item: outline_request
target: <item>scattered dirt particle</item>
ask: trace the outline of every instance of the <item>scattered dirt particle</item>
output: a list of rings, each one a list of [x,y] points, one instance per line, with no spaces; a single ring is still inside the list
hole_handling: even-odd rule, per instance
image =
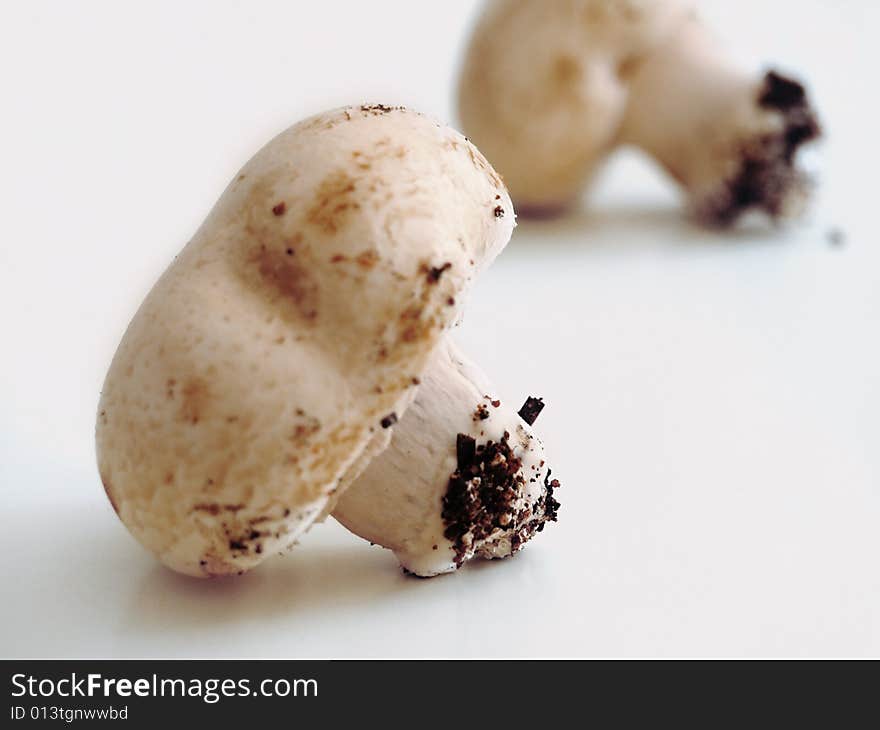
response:
[[[389,106],[382,104],[365,104],[360,107],[361,111],[377,116],[384,115],[396,110],[404,110],[404,107],[399,107]]]
[[[518,414],[523,421],[529,425],[533,424],[543,409],[545,405],[542,398],[537,398],[529,396],[526,400],[518,412]]]
[[[842,247],[846,242],[846,234],[839,228],[832,228],[827,232],[826,237],[829,244],[836,247]]]

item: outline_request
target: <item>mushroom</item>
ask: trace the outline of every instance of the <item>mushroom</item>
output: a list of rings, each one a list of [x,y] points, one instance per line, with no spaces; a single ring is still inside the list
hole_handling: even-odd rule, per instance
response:
[[[404,417],[433,354],[458,318],[470,283],[508,242],[514,225],[513,208],[501,180],[479,152],[458,133],[410,110],[367,104],[319,114],[284,131],[258,152],[232,181],[203,224],[150,291],[124,335],[108,371],[98,407],[96,440],[99,471],[108,499],[130,532],[168,567],[193,576],[239,573],[293,544],[332,509],[336,499],[388,444],[397,421]]]
[[[559,505],[553,494],[560,482],[551,479],[542,444],[530,427],[543,406],[541,399],[529,398],[518,414],[495,397],[487,379],[449,340],[438,346],[414,400],[392,436],[390,447],[378,455],[340,498],[332,515],[357,535],[393,550],[405,571],[425,578],[454,570],[472,558],[504,558],[514,553],[549,521],[555,521]]]
[[[677,0],[558,0],[550,4],[536,0],[498,0],[491,3],[475,29],[460,78],[459,105],[463,130],[476,142],[504,176],[520,213],[556,214],[572,203],[608,154],[621,145],[632,145],[646,151],[680,184],[697,219],[709,225],[731,225],[745,210],[760,210],[775,219],[791,216],[803,209],[811,181],[795,162],[798,148],[821,133],[802,84],[773,71],[757,78],[730,62],[688,2]]]

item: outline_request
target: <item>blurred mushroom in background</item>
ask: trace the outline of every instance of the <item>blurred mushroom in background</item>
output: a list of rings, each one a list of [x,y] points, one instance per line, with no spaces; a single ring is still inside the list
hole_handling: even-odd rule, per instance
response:
[[[798,164],[798,148],[821,135],[820,127],[802,83],[772,70],[760,76],[742,69],[730,60],[696,14],[693,3],[677,0],[494,0],[489,3],[472,36],[460,77],[459,110],[462,127],[503,176],[520,215],[552,215],[562,212],[576,200],[604,159],[620,145],[640,147],[661,165],[684,190],[691,213],[705,225],[730,226],[746,211],[757,210],[775,220],[794,217],[804,209],[812,186],[809,177]]]

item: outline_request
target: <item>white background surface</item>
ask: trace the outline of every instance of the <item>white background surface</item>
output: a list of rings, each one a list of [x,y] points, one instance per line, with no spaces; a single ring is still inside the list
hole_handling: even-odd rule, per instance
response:
[[[128,536],[105,500],[93,461],[94,414],[103,375],[123,329],[152,282],[193,232],[237,168],[272,135],[307,114],[343,103],[403,103],[453,122],[452,90],[459,53],[476,7],[472,2],[287,2],[31,2],[0,5],[0,160],[0,338],[0,536],[0,656],[361,656],[880,655],[880,244],[877,233],[877,2],[706,2],[704,13],[744,60],[776,61],[808,78],[829,136],[818,157],[824,183],[808,221],[781,231],[759,226],[724,236],[694,228],[682,219],[675,191],[645,161],[626,154],[608,168],[587,208],[559,222],[520,224],[509,247],[475,290],[460,339],[510,399],[542,394],[549,404],[538,424],[563,482],[561,519],[516,558],[427,581],[404,578],[390,553],[354,538],[332,521],[314,528],[298,549],[241,578],[202,582],[175,576],[158,565]],[[843,247],[828,244],[832,227],[846,232]]]

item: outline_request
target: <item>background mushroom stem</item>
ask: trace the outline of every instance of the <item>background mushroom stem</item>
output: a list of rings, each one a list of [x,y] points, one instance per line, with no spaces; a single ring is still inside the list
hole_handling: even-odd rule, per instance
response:
[[[798,146],[819,136],[819,127],[802,85],[773,71],[761,77],[741,70],[726,57],[713,37],[696,18],[690,18],[666,42],[623,71],[629,86],[629,98],[619,132],[619,142],[639,147],[653,157],[684,188],[693,212],[703,222],[722,226],[732,222],[747,208],[759,209],[775,218],[798,213],[809,193],[809,181],[794,163]],[[782,85],[787,89],[785,100],[774,98],[774,91]]]

